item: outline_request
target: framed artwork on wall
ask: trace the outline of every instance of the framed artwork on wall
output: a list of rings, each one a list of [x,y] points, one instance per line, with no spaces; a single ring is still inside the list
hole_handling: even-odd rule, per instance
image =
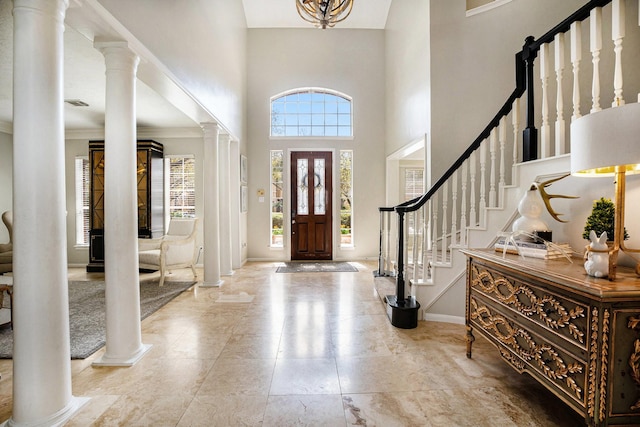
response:
[[[241,206],[241,212],[247,212],[248,206],[248,188],[246,185],[242,185],[241,188],[241,196],[240,200]]]
[[[243,155],[241,155],[240,164],[240,177],[241,183],[245,184],[249,181],[247,181],[248,171],[247,157]]]

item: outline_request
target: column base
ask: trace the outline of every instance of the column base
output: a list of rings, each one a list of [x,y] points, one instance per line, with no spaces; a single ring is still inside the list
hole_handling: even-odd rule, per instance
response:
[[[396,295],[386,295],[387,307],[387,314],[392,325],[399,328],[408,329],[416,328],[418,323],[418,312],[420,305],[412,295],[405,300],[398,301]]]
[[[2,427],[14,427],[23,426],[36,427],[40,426],[45,427],[52,427],[62,426],[76,414],[91,398],[87,397],[76,397],[72,396],[71,400],[65,408],[46,419],[35,421],[29,421],[25,423],[17,422],[11,418],[0,425]]]
[[[207,288],[208,287],[221,287],[224,282],[223,280],[219,280],[216,282],[209,282],[203,281],[203,282],[199,284],[199,287]]]
[[[108,357],[106,354],[104,355],[98,360],[92,363],[92,366],[100,367],[103,366],[128,367],[132,366],[138,362],[153,346],[149,344],[142,344],[141,349],[135,354],[130,357],[125,359]]]
[[[233,270],[228,271],[230,272],[221,273],[222,276],[233,276],[235,273],[235,271]]]

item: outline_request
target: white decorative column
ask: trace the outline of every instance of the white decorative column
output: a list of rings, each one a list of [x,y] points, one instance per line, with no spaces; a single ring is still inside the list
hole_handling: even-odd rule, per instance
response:
[[[106,67],[106,91],[105,136],[104,243],[106,295],[106,353],[93,365],[102,366],[132,366],[149,350],[150,346],[141,344],[140,302],[137,237],[138,233],[137,205],[135,83],[139,57],[130,50],[126,42],[116,41],[95,41],[93,46],[104,54]]]
[[[219,137],[219,155],[220,205],[220,268],[222,276],[232,276],[234,273],[232,266],[232,247],[231,232],[232,228],[230,187],[231,183],[230,152],[231,139],[229,134],[221,134]]]
[[[231,232],[232,254],[232,268],[240,268],[242,265],[242,253],[243,245],[240,224],[241,215],[240,210],[240,189],[238,185],[232,185],[230,194],[231,216]],[[240,183],[240,145],[238,141],[232,141],[230,149],[230,158],[233,159],[230,164],[230,179],[232,183],[236,184]]]
[[[219,287],[224,283],[220,278],[220,239],[219,202],[219,166],[218,155],[219,127],[217,123],[202,123],[203,135],[203,154],[204,182],[203,186],[204,200],[204,255],[203,259],[204,263],[204,279],[201,286],[206,287]]]
[[[65,11],[68,5],[67,0],[14,0],[13,13],[14,26],[13,43],[13,271],[14,282],[13,333],[13,415],[6,425],[19,426],[46,426],[63,424],[89,399],[72,397],[67,272],[67,256],[63,100],[63,40]]]

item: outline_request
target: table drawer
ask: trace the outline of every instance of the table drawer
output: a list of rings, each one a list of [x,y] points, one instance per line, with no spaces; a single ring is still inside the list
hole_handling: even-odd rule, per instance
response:
[[[524,317],[519,317],[523,324],[507,315],[488,300],[480,296],[471,294],[469,302],[469,325],[484,335],[498,347],[503,358],[520,373],[527,371],[570,404],[575,407],[584,409],[586,405],[585,393],[588,373],[587,360],[572,354],[535,331],[540,328],[532,326],[530,321]]]
[[[560,337],[586,351],[587,345],[589,318],[589,305],[564,296],[547,288],[538,287],[503,272],[475,263],[471,265],[470,279],[471,293],[477,293],[483,295],[501,305],[529,319],[533,322],[545,328],[553,331]]]

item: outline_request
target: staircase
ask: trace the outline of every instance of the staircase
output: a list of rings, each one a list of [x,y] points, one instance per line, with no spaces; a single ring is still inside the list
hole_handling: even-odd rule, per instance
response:
[[[516,87],[492,120],[443,176],[422,196],[396,206],[380,208],[380,246],[378,268],[374,275],[374,285],[383,302],[389,296],[401,306],[420,301],[418,319],[464,323],[464,310],[466,257],[458,250],[462,248],[493,247],[498,232],[511,230],[511,224],[518,216],[517,205],[532,183],[560,176],[570,171],[570,123],[584,115],[624,105],[621,55],[625,34],[625,25],[638,25],[638,15],[626,13],[625,3],[636,0],[592,0],[538,39],[528,37],[522,50],[516,54]],[[605,94],[615,93],[610,107],[600,104],[600,75],[613,75],[613,88],[606,87]],[[601,69],[600,56],[603,49],[611,49],[614,59],[611,70]],[[611,29],[611,36],[603,34],[603,15],[612,19],[605,27]],[[590,99],[591,109],[581,112],[581,99]],[[566,103],[563,98],[565,85],[569,85],[572,96]],[[551,93],[549,82],[554,76],[555,94]],[[582,40],[589,40],[588,46],[582,47]],[[537,102],[534,93],[542,94]],[[602,43],[613,38],[613,43]]]

